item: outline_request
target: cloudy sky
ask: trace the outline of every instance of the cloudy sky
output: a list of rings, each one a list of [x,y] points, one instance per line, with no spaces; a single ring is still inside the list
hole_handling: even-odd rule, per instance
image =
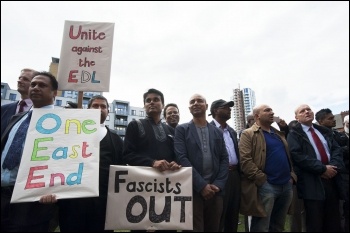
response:
[[[142,96],[148,88],[157,88],[165,94],[165,103],[174,102],[180,106],[181,123],[188,122],[191,118],[188,108],[188,99],[195,93],[199,93],[206,97],[210,107],[211,102],[217,99],[229,100],[235,88],[250,88],[255,91],[257,104],[266,103],[272,107],[276,116],[283,118],[288,122],[294,119],[294,110],[299,104],[308,103],[315,112],[322,108],[329,108],[336,114],[349,109],[349,2],[202,2],[29,2],[9,2],[1,1],[1,80],[8,83],[12,89],[16,89],[16,81],[22,68],[28,67],[40,70],[48,70],[52,57],[60,57],[64,20],[78,21],[115,22],[110,88],[110,92],[104,94],[111,103],[113,99],[129,101],[132,106],[143,107]]]

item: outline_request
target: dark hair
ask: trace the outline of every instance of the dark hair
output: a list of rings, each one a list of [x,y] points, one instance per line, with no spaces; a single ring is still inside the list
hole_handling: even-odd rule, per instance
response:
[[[91,98],[88,103],[88,108],[90,108],[92,104],[95,99],[100,99],[106,101],[107,107],[108,109],[109,107],[108,101],[104,96],[100,95],[98,95],[91,97]]]
[[[324,119],[326,116],[326,115],[331,114],[332,114],[332,111],[330,109],[326,108],[324,109],[322,109],[315,114],[315,118],[318,123],[319,121]]]
[[[52,89],[52,90],[57,91],[58,89],[58,82],[55,76],[49,72],[43,71],[39,72],[37,72],[33,78],[40,75],[43,76],[45,76],[49,78],[51,83]]]
[[[176,108],[177,108],[177,109],[179,113],[179,109],[178,106],[174,103],[170,103],[168,104],[164,107],[163,114],[164,118],[166,118],[166,111],[168,107],[172,106]]]
[[[295,125],[299,122],[296,120],[291,120],[293,121],[289,122],[288,127],[290,131],[294,126],[295,128]]]
[[[164,97],[163,93],[156,89],[152,88],[150,89],[146,92],[143,94],[143,101],[145,105],[145,100],[148,94],[152,94],[151,93],[159,95],[161,98],[162,103],[164,106]]]
[[[74,109],[78,108],[78,104],[74,102],[70,101],[67,101],[67,104],[71,107],[69,108],[74,108]]]

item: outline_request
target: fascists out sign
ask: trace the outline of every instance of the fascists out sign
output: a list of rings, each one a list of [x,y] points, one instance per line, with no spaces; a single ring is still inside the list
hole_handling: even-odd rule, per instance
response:
[[[192,192],[192,168],[188,167],[184,167],[176,171],[170,171],[160,172],[154,168],[133,166],[110,166],[110,172],[108,194],[106,222],[105,229],[144,230],[193,230]]]

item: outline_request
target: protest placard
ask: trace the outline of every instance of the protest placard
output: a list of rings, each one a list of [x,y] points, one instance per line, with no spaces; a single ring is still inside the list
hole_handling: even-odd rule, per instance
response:
[[[168,171],[160,172],[156,169],[149,167],[127,166],[110,166],[110,174],[108,191],[107,210],[105,229],[120,230],[193,230],[192,187],[192,167],[184,167],[176,171]]]
[[[100,110],[96,109],[76,109],[72,110],[58,109],[38,109],[34,108],[31,121],[29,126],[15,185],[11,201],[10,203],[38,201],[41,196],[48,194],[56,194],[58,199],[63,198],[91,197],[99,195],[98,187],[99,173],[99,140],[98,135],[100,124]]]
[[[108,92],[109,88],[111,68],[114,30],[114,23],[91,22],[71,21],[65,21],[63,36],[60,59],[58,70],[57,78],[59,82],[58,90],[89,91],[101,91]]]

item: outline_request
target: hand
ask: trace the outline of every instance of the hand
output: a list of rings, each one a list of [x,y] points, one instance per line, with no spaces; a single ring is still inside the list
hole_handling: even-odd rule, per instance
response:
[[[180,169],[182,166],[178,164],[174,161],[173,160],[170,164],[169,162],[169,170],[175,171],[176,170]]]
[[[216,192],[213,190],[210,184],[208,184],[202,189],[201,194],[204,199],[204,200],[208,200],[214,197]]]
[[[152,167],[157,169],[158,171],[162,172],[169,169],[169,162],[168,162],[165,160],[155,160],[152,166]]]
[[[40,198],[39,203],[46,204],[52,204],[57,202],[56,196],[55,194],[51,194],[49,195],[45,195]]]
[[[219,192],[220,190],[220,188],[213,184],[210,184],[211,189],[215,192]]]
[[[155,168],[161,172],[165,171],[166,170],[172,170],[172,171],[180,169],[182,166],[177,164],[175,161],[170,162],[170,163],[165,160],[155,160],[152,166],[154,168]]]
[[[327,168],[325,172],[320,176],[325,179],[330,179],[337,175],[337,167],[332,165],[326,165],[326,169]]]
[[[284,119],[280,119],[280,121],[276,124],[280,127],[286,127],[287,125],[287,124]]]

